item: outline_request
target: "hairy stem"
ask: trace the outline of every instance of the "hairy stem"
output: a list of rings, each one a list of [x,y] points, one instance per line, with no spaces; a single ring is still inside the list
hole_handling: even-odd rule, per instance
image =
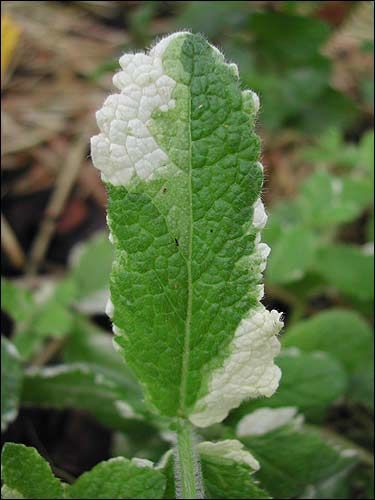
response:
[[[175,472],[176,499],[197,499],[204,498],[203,491],[203,487],[201,469],[199,457],[196,448],[194,432],[190,423],[186,420],[180,419],[178,424],[177,435],[177,443],[175,451],[175,458],[174,462]]]

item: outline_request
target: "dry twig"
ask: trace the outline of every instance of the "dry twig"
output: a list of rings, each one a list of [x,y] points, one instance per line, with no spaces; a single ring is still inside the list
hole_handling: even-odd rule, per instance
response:
[[[32,360],[31,365],[34,368],[39,368],[47,364],[61,349],[66,341],[67,338],[57,337],[50,340],[50,341],[42,351],[38,353],[36,357]]]
[[[62,167],[53,192],[46,210],[45,216],[38,233],[33,243],[27,268],[28,274],[35,274],[43,260],[56,227],[56,222],[64,206],[66,200],[72,188],[79,173],[86,152],[88,141],[88,135],[86,131],[80,136],[72,147],[65,163]]]
[[[9,258],[12,264],[15,268],[20,269],[24,267],[26,259],[22,248],[19,243],[17,238],[12,228],[7,221],[5,217],[1,213],[1,245],[3,249]]]

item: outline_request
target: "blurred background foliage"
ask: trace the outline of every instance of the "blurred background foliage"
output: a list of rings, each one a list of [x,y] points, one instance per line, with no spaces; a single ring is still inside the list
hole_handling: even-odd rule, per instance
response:
[[[267,266],[265,303],[285,312],[286,327],[282,336],[283,351],[278,360],[284,374],[279,391],[271,399],[246,402],[221,425],[207,431],[206,438],[230,436],[241,417],[259,408],[294,406],[305,418],[307,431],[303,436],[284,431],[253,440],[247,445],[268,463],[272,456],[274,471],[283,471],[276,488],[262,466],[261,480],[276,498],[373,498],[373,269],[374,209],[373,204],[374,158],[373,2],[245,1],[145,2],[132,1],[2,2],[2,11],[2,325],[2,441],[16,441],[35,446],[52,463],[56,474],[68,481],[112,454],[135,455],[157,460],[168,446],[156,431],[164,426],[144,408],[137,384],[112,348],[109,322],[104,313],[112,254],[105,227],[106,192],[89,158],[88,138],[97,130],[93,114],[112,89],[111,76],[118,68],[118,56],[125,51],[147,48],[156,37],[183,28],[204,34],[239,66],[242,85],[258,92],[262,104],[256,127],[262,140],[266,180],[263,195],[270,216],[263,237],[273,249]],[[354,450],[355,460],[337,462],[329,455],[330,468],[323,461],[325,440]],[[298,464],[307,460],[311,473],[305,476]],[[276,453],[293,441],[297,445],[284,455]],[[49,366],[58,365],[60,370],[49,372]]]

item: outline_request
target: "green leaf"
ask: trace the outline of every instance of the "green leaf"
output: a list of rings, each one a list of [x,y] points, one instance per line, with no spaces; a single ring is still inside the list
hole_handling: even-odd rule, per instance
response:
[[[262,488],[254,478],[254,471],[258,469],[259,465],[250,453],[244,449],[243,445],[238,440],[225,440],[213,443],[209,442],[202,442],[197,445],[197,450],[200,456],[202,471],[204,492],[204,498],[233,499],[262,499],[271,497]],[[164,498],[175,498],[175,494],[176,488],[173,462],[174,458],[170,450],[163,458],[159,466],[167,478],[167,484]],[[177,492],[179,487],[177,483]]]
[[[327,85],[323,92],[322,91],[317,99],[309,102],[302,108],[298,122],[299,128],[316,135],[320,134],[326,129],[337,127],[341,129],[345,129],[351,125],[357,119],[359,114],[357,105],[352,99]]]
[[[359,247],[340,244],[331,244],[323,247],[317,252],[317,256],[314,265],[314,270],[322,276],[330,286],[347,296],[356,298],[362,301],[371,301],[374,296],[374,283],[373,279],[374,271],[374,262],[373,255],[367,253]]]
[[[361,96],[361,100],[363,100],[365,105],[372,108],[374,107],[374,81],[373,77],[369,77],[371,78],[363,78],[359,83]]]
[[[138,418],[143,417],[153,424],[158,426],[161,425],[160,418],[150,412],[142,400],[142,392],[137,381],[124,362],[124,361],[113,348],[112,336],[107,332],[102,330],[86,319],[82,317],[77,316],[72,331],[64,347],[63,356],[64,361],[69,365],[81,364],[84,363],[91,371],[100,377],[100,373],[107,379],[120,388],[123,400],[134,410]],[[129,422],[121,422],[120,425],[121,429],[129,428]],[[126,407],[126,404],[120,404],[120,407]],[[134,426],[134,422],[132,422],[132,429]]]
[[[237,46],[237,50],[243,57],[238,56],[239,62],[244,61],[240,66],[245,83],[265,97],[261,111],[262,124],[268,129],[276,130],[283,126],[288,128],[293,127],[299,130],[304,128],[311,129],[311,124],[305,115],[307,107],[320,107],[321,96],[326,92],[330,76],[331,62],[320,53],[320,47],[325,41],[329,32],[328,26],[318,20],[304,16],[292,15],[279,12],[257,12],[250,15],[248,25],[251,32],[250,40],[247,32],[243,32],[242,36],[233,37],[228,46]],[[324,124],[320,122],[319,133]],[[299,42],[298,47],[295,42],[298,38]],[[229,55],[233,57],[230,50]]]
[[[24,329],[19,329],[13,339],[15,345],[23,360],[26,361],[30,359],[41,349],[43,344],[44,338],[39,336],[34,333],[32,329],[26,328]]]
[[[13,319],[15,319],[19,322],[27,321],[34,311],[35,304],[30,291],[15,285],[9,280],[2,278],[1,281],[1,308]]]
[[[288,347],[294,346],[305,352],[320,351],[327,352],[340,361],[349,373],[355,373],[363,368],[363,365],[369,364],[372,358],[372,348],[373,338],[372,331],[369,324],[357,313],[353,311],[341,309],[331,309],[315,315],[311,318],[300,322],[287,330],[283,337],[283,346]]]
[[[77,286],[75,282],[68,273],[61,281],[57,281],[54,285],[52,296],[55,301],[62,306],[70,306],[75,300],[77,292]]]
[[[165,478],[161,472],[152,467],[152,463],[146,460],[138,459],[128,460],[122,457],[109,460],[98,464],[91,470],[83,474],[71,485],[63,485],[52,473],[50,466],[39,454],[36,449],[19,444],[5,443],[2,453],[2,479],[4,483],[2,492],[4,498],[49,499],[60,499],[64,498],[79,499],[101,499],[106,498],[127,499],[131,498],[138,499],[162,499],[165,487]]]
[[[62,484],[53,474],[49,465],[43,457],[39,454],[35,448],[25,446],[21,444],[5,443],[2,452],[1,462],[2,470],[2,480],[6,488],[5,492],[12,493],[19,496],[8,496],[4,498],[47,499],[59,499],[64,498]]]
[[[50,300],[44,304],[43,308],[39,315],[33,320],[32,330],[36,336],[43,338],[49,336],[57,337],[66,335],[70,330],[72,323],[72,315],[64,306],[54,300]]]
[[[371,130],[364,134],[361,140],[360,145],[358,159],[358,167],[365,173],[367,173],[368,177],[372,180],[371,184],[373,188],[374,172],[374,130]]]
[[[260,59],[267,59],[277,65],[283,64],[289,66],[297,65],[302,63],[306,65],[306,60],[313,59],[318,52],[320,46],[325,43],[329,34],[329,27],[324,23],[316,19],[295,15],[276,12],[259,12],[251,14],[249,25],[252,34],[256,39],[255,46],[258,50]],[[297,45],[296,40],[300,40]]]
[[[109,278],[113,257],[113,251],[111,243],[109,242],[107,233],[99,233],[92,238],[84,243],[79,245],[73,252],[71,256],[70,263],[71,268],[70,277],[74,282],[77,290],[76,297],[78,301],[87,300],[95,294],[108,288],[109,284]]]
[[[372,189],[370,184],[367,179],[359,178],[351,178],[334,176],[325,171],[317,171],[306,180],[302,187],[300,196],[298,198],[298,208],[305,223],[312,227],[325,228],[328,226],[349,222],[359,216],[370,204],[372,200]]]
[[[146,397],[163,415],[189,417],[194,424],[202,427],[221,420],[246,397],[270,396],[276,389],[281,374],[272,361],[279,348],[276,336],[282,325],[277,311],[268,312],[260,302],[262,295],[262,273],[268,248],[260,242],[260,231],[266,219],[260,198],[263,176],[259,158],[259,140],[253,131],[258,102],[252,91],[241,91],[236,65],[226,65],[223,55],[201,36],[183,32],[162,40],[148,54],[124,55],[119,61],[125,71],[117,73],[113,80],[123,93],[109,97],[96,117],[102,133],[92,138],[92,155],[95,166],[100,169],[108,190],[108,218],[115,254],[110,283],[111,295],[108,311],[113,320],[117,343],[145,389]],[[134,111],[125,111],[130,100],[138,103]],[[217,386],[221,392],[220,403],[217,398]]]
[[[98,464],[91,470],[81,475],[75,482],[75,483],[67,488],[66,493],[67,498],[76,499],[162,499],[165,487],[165,479],[162,473],[152,467],[152,463],[145,460],[137,459],[129,460],[122,457],[118,457]]]
[[[345,468],[355,460],[354,456],[342,452],[321,438],[318,432],[302,427],[296,422],[259,436],[240,437],[242,441],[260,463],[260,470],[256,473],[256,477],[274,498],[295,498],[304,491],[307,486],[330,477],[337,472]]]
[[[14,337],[14,343],[24,360],[28,360],[34,356],[42,347],[45,340],[49,337],[64,337],[70,330],[72,323],[72,315],[66,308],[51,300],[39,307],[35,307],[33,315],[26,324],[18,324],[16,333]]]
[[[153,425],[147,425],[146,421],[142,421],[128,420],[128,427],[126,431],[116,431],[112,434],[110,455],[114,457],[122,456],[126,458],[137,457],[141,457],[152,461],[157,462],[160,458],[170,447],[166,441],[163,432],[160,432],[161,429]],[[166,431],[165,426],[162,430]]]
[[[368,241],[373,243],[374,241],[374,229],[375,225],[374,214],[371,214],[367,224],[367,239]]]
[[[64,361],[69,364],[74,363],[83,363],[91,365],[97,371],[102,373],[119,384],[132,394],[134,401],[141,399],[141,390],[137,381],[126,365],[124,361],[115,350],[113,346],[113,338],[111,334],[99,328],[95,324],[83,317],[76,315],[71,332],[64,347],[63,356]]]
[[[271,398],[248,402],[244,403],[231,417],[235,420],[253,410],[262,407],[278,408],[283,407],[296,407],[311,420],[320,420],[328,406],[345,394],[347,387],[347,376],[341,364],[327,354],[322,352],[302,353],[298,349],[292,348],[281,353],[277,360],[283,374],[279,389]]]
[[[212,443],[201,443],[198,447],[202,463],[202,472],[204,480],[205,492],[208,498],[227,499],[255,499],[270,498],[269,494],[262,489],[252,475],[259,466],[250,454],[244,450],[238,441],[234,440],[227,440],[222,442]]]
[[[299,280],[304,277],[306,271],[310,266],[314,259],[316,247],[316,237],[309,229],[301,226],[296,226],[284,230],[272,250],[269,261],[266,277],[270,283],[283,284],[294,282]]]
[[[340,471],[325,479],[313,485],[308,485],[306,489],[300,498],[305,499],[343,499],[347,499],[351,497],[351,490],[348,477],[354,466],[349,465],[345,468],[344,466]]]
[[[3,432],[7,427],[17,416],[21,390],[22,386],[23,372],[20,361],[20,357],[14,345],[3,336],[1,336],[1,431]]]
[[[134,395],[116,379],[111,378],[93,365],[82,363],[69,364],[28,370],[25,374],[22,396],[22,404],[60,409],[73,408],[87,411],[107,426],[121,430],[127,430],[126,419],[144,418],[142,414],[138,413],[138,406],[141,413],[142,405],[133,400]]]
[[[296,67],[284,69],[279,68],[271,70],[263,67],[259,59],[258,65],[247,68],[244,78],[245,82],[260,94],[266,96],[261,109],[261,120],[265,127],[275,131],[283,125],[300,129],[310,127],[309,122],[301,124],[301,113],[303,119],[304,108],[309,102],[319,106],[319,100],[321,93],[325,90],[330,68],[328,60],[317,58],[308,65],[303,65]],[[243,45],[238,48],[243,52],[243,57],[248,53],[243,51]]]
[[[305,149],[303,153],[304,158],[318,165],[348,167],[352,168],[356,166],[358,159],[358,150],[355,144],[346,144],[340,130],[336,128],[332,128],[327,130],[318,139],[316,144]]]
[[[360,144],[348,143],[344,140],[344,134],[337,128],[332,128],[325,131],[313,146],[305,148],[303,152],[303,157],[308,160],[321,166],[332,167],[332,166],[353,168],[356,174],[361,174],[366,176],[367,180],[373,179],[374,171],[374,131],[370,130],[362,136]],[[368,188],[371,188],[371,184],[369,184]]]
[[[296,226],[299,226],[302,221],[298,210],[298,206],[295,200],[282,200],[272,207],[268,222],[263,232],[265,241],[272,249],[282,237],[284,231],[288,231],[292,229]]]
[[[352,375],[350,389],[348,392],[348,396],[354,401],[359,402],[369,407],[374,408],[374,362],[372,359],[371,362],[367,364],[364,364],[363,368]]]
[[[44,283],[37,292],[33,295],[28,291],[7,280],[2,280],[2,297],[4,300],[2,307],[12,318],[15,322],[15,329],[13,337],[13,341],[22,359],[28,360],[39,351],[47,337],[57,337],[66,335],[69,331],[72,323],[72,316],[67,306],[74,293],[71,284],[68,280],[58,284],[51,282]]]
[[[203,33],[210,38],[221,36],[224,30],[236,30],[246,22],[246,15],[249,11],[249,7],[246,3],[241,1],[232,0],[230,1],[220,1],[215,4],[215,16],[212,15],[212,5],[210,1],[202,1],[198,4],[195,2],[187,2],[184,10],[177,18],[177,27],[183,29],[189,26],[195,33]]]
[[[129,26],[128,28],[132,36],[137,43],[141,44],[148,43],[151,29],[151,23],[157,13],[159,7],[157,2],[147,2],[139,5],[137,9],[131,10],[129,13]],[[117,69],[117,59],[114,64],[116,65],[112,68],[112,72]]]

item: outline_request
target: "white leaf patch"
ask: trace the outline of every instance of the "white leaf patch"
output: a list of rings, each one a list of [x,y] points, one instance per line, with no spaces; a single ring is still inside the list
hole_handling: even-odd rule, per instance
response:
[[[209,382],[208,393],[196,403],[193,413],[189,417],[193,424],[199,427],[204,427],[223,420],[231,409],[237,407],[246,398],[256,398],[260,396],[270,397],[277,389],[281,375],[279,367],[273,363],[274,357],[280,352],[280,344],[275,335],[279,332],[283,325],[280,319],[281,314],[274,310],[268,311],[261,303],[258,308],[250,311],[249,316],[240,321],[231,345],[232,350],[229,356],[225,361],[223,366],[214,371]]]
[[[122,92],[109,96],[106,100],[102,108],[95,114],[101,133],[92,137],[91,142],[91,152],[94,166],[101,171],[103,181],[116,185],[127,185],[135,175],[144,180],[152,179],[168,162],[168,156],[159,146],[149,131],[152,115],[155,110],[167,111],[175,106],[175,102],[172,98],[172,91],[177,83],[164,72],[162,62],[163,53],[172,39],[185,33],[180,32],[163,39],[148,53],[125,54],[119,60],[122,70],[114,76],[113,83]]]
[[[207,393],[197,401],[189,418],[193,424],[199,427],[205,427],[221,421],[227,416],[230,410],[239,406],[244,399],[263,396],[270,397],[277,389],[281,376],[281,369],[274,363],[274,358],[280,353],[280,344],[276,336],[284,325],[281,319],[282,314],[275,310],[269,311],[260,302],[257,307],[250,309],[247,316],[240,321],[231,343],[229,356],[225,360],[223,366],[214,370],[209,380]],[[257,231],[255,242],[255,253],[249,258],[257,265],[251,266],[254,273],[257,268],[259,281],[266,266],[266,260],[270,252],[269,246],[261,242],[261,232],[267,221],[267,216],[262,202],[260,198],[254,203],[252,225]],[[263,298],[263,285],[259,285],[258,301]]]
[[[217,442],[205,442],[199,443],[198,448],[199,453],[202,455],[217,457],[221,457],[225,459],[231,460],[239,464],[245,464],[255,471],[259,470],[260,468],[259,462],[255,459],[251,453],[244,449],[244,445],[236,440],[228,440],[230,439]]]
[[[260,408],[242,418],[237,426],[237,437],[254,436],[262,435],[285,425],[294,420],[297,414],[297,408],[293,407],[285,407],[281,408]]]

